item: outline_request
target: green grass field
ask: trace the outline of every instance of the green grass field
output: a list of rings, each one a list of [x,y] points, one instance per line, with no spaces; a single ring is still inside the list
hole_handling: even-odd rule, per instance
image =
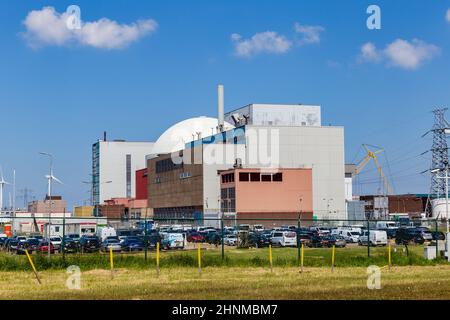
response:
[[[202,265],[206,267],[269,267],[269,248],[251,249],[243,249],[227,248],[224,259],[222,259],[220,247],[202,250]],[[82,270],[103,269],[109,269],[109,259],[107,254],[75,254],[67,255],[64,261],[61,255],[53,255],[49,261],[46,254],[40,255],[32,255],[38,270],[61,270],[70,265],[78,265]],[[388,264],[388,251],[386,247],[371,248],[371,257],[367,258],[367,247],[356,247],[336,249],[335,263],[336,267],[366,267],[370,265],[384,266]],[[409,256],[403,251],[403,247],[393,248],[392,253],[392,265],[402,266],[411,265],[424,266],[440,264],[445,264],[445,260],[430,261],[423,259],[423,246],[411,246]],[[197,266],[197,250],[185,250],[183,251],[173,251],[161,252],[161,268],[193,267]],[[147,262],[144,258],[144,252],[133,254],[114,254],[114,263],[117,268],[143,269],[154,268],[156,263],[155,252],[149,252]],[[331,249],[326,248],[305,249],[304,265],[308,267],[326,267],[331,265]],[[280,267],[298,267],[298,248],[273,248],[273,265]],[[25,255],[16,256],[4,253],[0,253],[0,271],[25,271],[31,268]]]
[[[367,247],[357,247],[336,249],[335,270],[331,273],[331,249],[324,248],[314,249],[305,249],[304,272],[299,272],[296,248],[273,248],[273,273],[270,269],[268,249],[243,249],[227,248],[223,261],[220,248],[214,249],[202,250],[202,274],[199,276],[196,250],[161,252],[160,275],[156,275],[155,253],[150,251],[146,262],[143,253],[131,254],[119,254],[114,256],[114,279],[111,275],[108,254],[67,255],[64,261],[60,255],[52,256],[50,260],[44,255],[32,255],[43,285],[37,283],[26,256],[20,256],[0,253],[0,299],[450,299],[450,264],[443,260],[428,261],[422,258],[423,246],[410,247],[408,257],[401,246],[392,251],[393,267],[388,271],[387,247],[371,248],[371,258],[367,258]],[[382,269],[381,290],[368,290],[367,285],[367,269],[368,265],[377,265]],[[68,275],[65,269],[70,265],[78,265],[81,270],[81,290],[69,290],[65,285]]]
[[[200,277],[196,268],[176,268],[162,269],[159,278],[154,270],[141,270],[117,269],[112,280],[110,271],[104,270],[92,270],[81,273],[81,290],[70,290],[64,285],[68,276],[64,271],[41,271],[42,285],[38,285],[31,272],[0,272],[0,299],[163,299],[167,300],[188,299],[306,299],[450,299],[450,266],[405,266],[382,270],[380,290],[368,290],[366,283],[367,279],[366,268],[357,267],[351,268],[336,268],[332,274],[329,268],[306,268],[304,273],[300,274],[298,268],[287,267],[283,268],[278,267],[272,272],[267,268],[238,268],[212,267],[204,268]]]

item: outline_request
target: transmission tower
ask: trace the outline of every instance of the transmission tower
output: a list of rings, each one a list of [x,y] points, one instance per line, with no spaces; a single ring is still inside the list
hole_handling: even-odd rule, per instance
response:
[[[445,183],[444,179],[437,178],[440,172],[439,171],[443,170],[449,165],[448,156],[447,134],[450,133],[450,125],[445,118],[445,113],[447,110],[447,108],[433,110],[434,118],[434,124],[431,130],[433,134],[432,154],[431,177],[431,184],[430,195],[435,196],[439,198],[440,195],[445,195]]]

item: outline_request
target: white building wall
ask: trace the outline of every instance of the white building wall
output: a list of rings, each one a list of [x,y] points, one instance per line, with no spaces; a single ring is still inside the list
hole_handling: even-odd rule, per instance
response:
[[[225,120],[233,125],[235,124],[232,118],[233,114],[245,115],[249,117],[248,125],[260,125],[267,126],[265,125],[286,126],[321,126],[321,107],[317,105],[302,105],[266,104],[252,104],[224,114],[225,116]]]
[[[153,142],[132,142],[106,141],[100,141],[99,180],[99,202],[102,203],[106,200],[118,197],[127,197],[126,162],[126,155],[131,154],[131,197],[135,197],[135,171],[146,167],[146,156],[152,152]],[[110,183],[104,183],[108,181],[113,181]]]
[[[247,165],[255,167],[255,163],[250,163],[248,154],[258,149],[258,141],[252,138],[255,134],[258,138],[270,136],[274,133],[278,134],[279,147],[275,151],[278,155],[278,166],[284,168],[297,168],[308,167],[312,168],[313,178],[313,201],[314,215],[321,219],[333,218],[338,219],[346,219],[345,192],[344,128],[340,127],[311,127],[305,126],[301,127],[265,126],[246,126],[247,148],[246,152],[247,158]],[[276,163],[276,155],[270,155]]]
[[[354,179],[346,177],[345,180],[345,199],[348,201],[353,201],[353,193],[352,180]]]

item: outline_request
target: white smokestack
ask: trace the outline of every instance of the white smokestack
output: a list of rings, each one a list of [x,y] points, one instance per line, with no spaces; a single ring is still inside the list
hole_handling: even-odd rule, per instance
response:
[[[220,84],[219,86],[218,84],[218,129],[221,133],[223,131],[224,123],[224,86]]]

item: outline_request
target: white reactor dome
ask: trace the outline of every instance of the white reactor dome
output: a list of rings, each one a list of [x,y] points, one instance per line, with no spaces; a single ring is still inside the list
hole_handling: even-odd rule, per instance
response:
[[[202,116],[188,119],[180,122],[172,126],[163,133],[154,144],[152,151],[152,155],[164,154],[178,151],[184,149],[186,143],[192,142],[194,140],[198,140],[198,137],[205,138],[217,133],[218,119],[209,117]],[[229,130],[235,127],[229,123],[224,122],[224,130]]]

